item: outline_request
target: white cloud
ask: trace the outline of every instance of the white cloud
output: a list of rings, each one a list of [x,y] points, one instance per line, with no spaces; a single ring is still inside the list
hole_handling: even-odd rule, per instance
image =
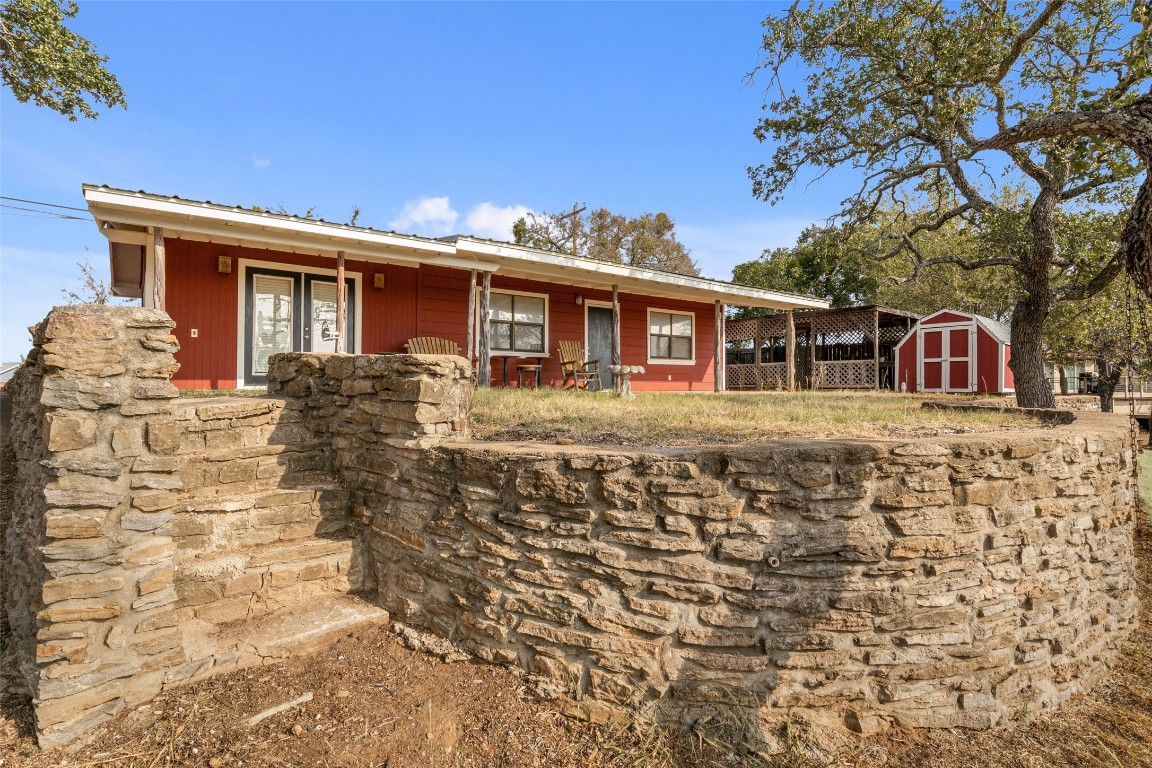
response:
[[[452,207],[449,197],[428,197],[405,203],[399,215],[389,223],[390,228],[401,232],[431,236],[442,236],[452,233],[460,214]]]
[[[253,167],[259,169],[263,169],[268,167],[272,164],[270,159],[253,155],[252,160]]]
[[[801,232],[816,221],[796,218],[718,221],[695,225],[677,222],[676,231],[679,240],[691,250],[692,256],[699,264],[704,275],[723,280],[730,280],[734,265],[758,258],[765,249],[792,246]]]
[[[484,202],[474,207],[468,214],[466,218],[466,223],[469,233],[483,238],[505,241],[512,241],[512,227],[516,220],[529,214],[532,210],[523,205],[499,206],[488,202]]]

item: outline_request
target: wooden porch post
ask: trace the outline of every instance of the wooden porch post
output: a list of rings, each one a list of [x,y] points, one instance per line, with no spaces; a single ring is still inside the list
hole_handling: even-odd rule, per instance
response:
[[[809,375],[809,387],[812,391],[818,389],[818,383],[816,363],[816,345],[818,336],[815,330],[814,324],[814,320],[810,320],[807,334],[808,344],[808,363],[807,367]]]
[[[786,363],[786,388],[790,391],[795,391],[796,387],[796,362],[795,358],[796,348],[796,333],[793,312],[792,308],[785,311],[786,321],[786,347],[785,351]]]
[[[479,308],[479,320],[478,380],[477,385],[485,388],[490,387],[491,371],[491,364],[490,325],[489,321],[490,305],[491,272],[485,271],[482,280],[482,289]]]
[[[620,309],[618,291],[618,285],[613,283],[612,290],[612,365],[621,365],[621,345],[620,322]]]
[[[476,269],[471,269],[469,275],[468,299],[467,308],[466,349],[465,356],[470,364],[474,358],[476,314],[476,295],[475,291],[476,283]]]
[[[718,299],[715,303],[715,318],[716,326],[715,337],[714,392],[720,392],[724,391],[725,333],[724,324],[724,306]]]
[[[153,306],[158,309],[165,310],[165,248],[162,227],[154,227],[154,267]]]
[[[337,254],[337,263],[336,280],[337,284],[336,301],[336,336],[334,349],[337,353],[344,351],[343,346],[345,338],[345,252],[341,249]]]
[[[880,388],[880,373],[879,369],[880,361],[880,342],[879,319],[879,309],[874,309],[873,326],[874,354],[874,389],[878,391]]]

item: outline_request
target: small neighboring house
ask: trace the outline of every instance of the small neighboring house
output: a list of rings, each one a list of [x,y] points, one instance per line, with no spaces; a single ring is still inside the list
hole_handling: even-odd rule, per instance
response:
[[[9,362],[7,363],[0,363],[0,383],[4,383],[10,380],[15,372],[20,366],[23,363],[17,362]]]
[[[480,384],[518,383],[517,365],[541,365],[543,382],[559,385],[563,381],[557,341],[573,339],[584,344],[589,358],[599,360],[604,384],[610,383],[607,367],[617,357],[621,364],[647,368],[631,380],[635,389],[704,390],[723,389],[723,308],[728,305],[786,309],[827,307],[822,300],[701,278],[571,256],[465,236],[437,240],[146,193],[84,185],[84,196],[101,232],[108,240],[114,294],[140,298],[144,306],[164,308],[177,323],[179,371],[172,382],[185,389],[225,389],[264,385],[270,354],[286,351],[397,353],[411,337],[431,336],[454,340],[469,359],[490,361],[492,376]],[[344,270],[345,297],[337,296],[337,270]],[[345,332],[337,336],[342,301]],[[485,319],[477,309],[485,304],[490,308]]]
[[[1008,326],[993,319],[970,313],[944,309],[920,319],[912,331],[896,348],[897,389],[913,392],[946,392],[1011,393],[1015,391],[1013,374],[1008,364],[1011,359],[1010,330]]]

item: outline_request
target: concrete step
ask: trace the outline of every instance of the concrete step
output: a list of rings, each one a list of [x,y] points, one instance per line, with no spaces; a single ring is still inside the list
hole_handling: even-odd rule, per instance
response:
[[[321,651],[347,634],[359,628],[387,624],[390,618],[387,611],[356,595],[345,594],[291,607],[255,619],[239,621],[226,625],[213,625],[194,619],[181,622],[183,644],[188,662],[165,677],[166,686],[246,668],[274,663],[285,659],[309,655]]]

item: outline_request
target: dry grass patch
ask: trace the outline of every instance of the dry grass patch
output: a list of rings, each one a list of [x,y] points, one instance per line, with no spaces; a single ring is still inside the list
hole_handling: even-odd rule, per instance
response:
[[[1018,429],[1040,428],[1037,421],[1024,416],[994,412],[982,413],[924,410],[921,406],[929,397],[871,392],[832,392],[691,394],[643,392],[630,401],[606,393],[550,389],[479,389],[474,398],[473,417],[479,439],[553,441],[567,438],[579,443],[627,445],[674,445],[753,442],[786,437],[825,438],[898,438]],[[934,400],[961,401],[954,396]]]

